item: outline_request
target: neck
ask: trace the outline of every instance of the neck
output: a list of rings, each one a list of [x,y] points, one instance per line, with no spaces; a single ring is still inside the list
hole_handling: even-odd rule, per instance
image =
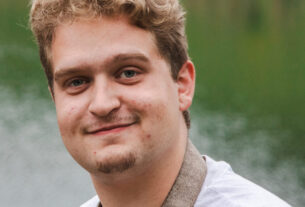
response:
[[[173,147],[162,156],[161,159],[152,161],[145,169],[141,169],[135,166],[134,169],[127,170],[128,172],[115,175],[91,175],[96,191],[104,207],[121,206],[130,207],[128,206],[136,207],[145,206],[150,207],[161,206],[164,200],[165,200],[173,185],[181,167],[183,160],[187,143],[187,135],[185,132],[184,136],[179,137],[176,141],[175,147]]]

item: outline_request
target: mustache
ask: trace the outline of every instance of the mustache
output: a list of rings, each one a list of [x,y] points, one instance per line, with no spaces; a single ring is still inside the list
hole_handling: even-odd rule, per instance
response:
[[[110,114],[107,116],[103,117],[99,117],[95,120],[85,124],[83,126],[81,129],[83,133],[87,133],[93,129],[94,129],[109,125],[116,125],[125,124],[123,125],[129,124],[136,123],[140,121],[140,117],[139,116],[135,114],[125,115],[114,114]]]

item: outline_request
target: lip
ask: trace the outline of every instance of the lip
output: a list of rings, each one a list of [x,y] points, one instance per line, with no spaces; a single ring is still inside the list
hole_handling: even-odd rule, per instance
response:
[[[87,134],[96,135],[105,135],[111,133],[117,133],[126,129],[132,125],[136,123],[134,121],[133,123],[121,124],[116,124],[105,126],[99,128],[93,129],[88,130]]]

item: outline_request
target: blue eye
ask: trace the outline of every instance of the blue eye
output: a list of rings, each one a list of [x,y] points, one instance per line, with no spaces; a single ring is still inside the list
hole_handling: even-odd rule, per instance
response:
[[[136,67],[130,66],[128,66],[119,71],[118,72],[115,77],[118,82],[122,84],[130,85],[138,83],[143,77],[143,70],[140,69]]]
[[[86,83],[86,81],[81,79],[74,79],[76,80],[72,80],[69,85],[73,87],[77,87],[81,85]]]
[[[125,70],[127,71],[123,71],[121,75],[121,78],[130,78],[134,77],[137,73],[135,71],[131,70]]]
[[[90,78],[86,77],[75,77],[68,80],[64,83],[64,86],[65,90],[68,94],[75,95],[84,92],[89,86],[90,88]]]

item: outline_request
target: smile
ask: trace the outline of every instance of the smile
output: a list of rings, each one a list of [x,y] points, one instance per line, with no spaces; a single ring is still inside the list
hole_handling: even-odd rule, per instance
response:
[[[104,135],[112,133],[117,133],[126,129],[130,126],[136,123],[134,121],[133,123],[123,124],[117,124],[106,126],[100,128],[94,129],[89,130],[87,133],[93,135]]]

